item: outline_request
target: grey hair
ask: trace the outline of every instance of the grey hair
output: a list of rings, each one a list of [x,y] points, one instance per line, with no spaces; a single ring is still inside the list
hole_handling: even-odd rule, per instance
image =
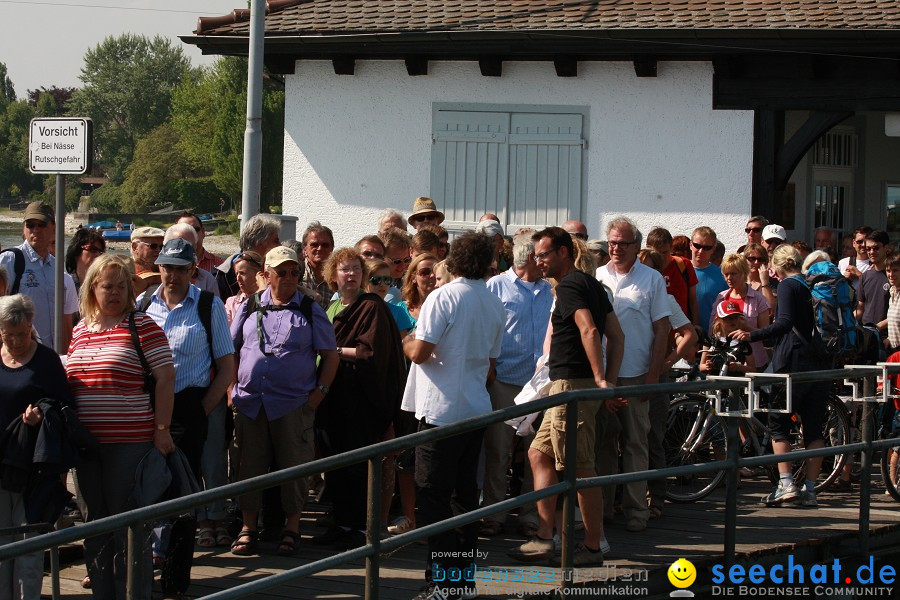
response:
[[[831,258],[828,253],[821,250],[817,250],[810,253],[803,262],[801,270],[802,274],[806,274],[810,266],[818,262],[830,262]]]
[[[23,323],[29,323],[33,321],[35,311],[34,304],[31,298],[22,294],[11,295],[0,298],[0,327],[11,326],[17,326]]]
[[[394,209],[386,209],[380,213],[378,220],[379,226],[386,219],[390,217],[396,217],[405,222],[407,222],[403,214],[398,211]]]
[[[761,215],[756,215],[750,217],[747,222],[748,224],[752,222],[758,222],[764,227],[770,224],[767,218]]]
[[[513,265],[518,268],[523,268],[528,265],[529,257],[534,251],[535,243],[529,235],[520,235],[515,237],[513,243]]]
[[[176,223],[168,228],[165,233],[163,240],[164,244],[172,239],[180,238],[190,242],[192,246],[196,247],[198,239],[198,235],[191,225],[184,223]]]
[[[608,222],[606,229],[607,239],[612,229],[622,229],[627,228],[631,230],[634,240],[639,248],[641,247],[643,239],[641,232],[635,223],[630,219],[624,216],[618,216]]]
[[[331,241],[332,245],[334,244],[334,237],[331,229],[323,225],[318,221],[311,221],[308,225],[303,234],[301,240],[301,245],[305,248],[308,236],[313,233],[320,234],[327,234]]]
[[[251,250],[263,244],[274,234],[280,234],[281,226],[281,222],[278,218],[268,214],[256,214],[247,223],[240,235],[239,244],[241,251]]]
[[[299,257],[302,253],[302,246],[300,241],[291,239],[293,240],[285,240],[281,242],[281,246],[283,246],[293,250]]]

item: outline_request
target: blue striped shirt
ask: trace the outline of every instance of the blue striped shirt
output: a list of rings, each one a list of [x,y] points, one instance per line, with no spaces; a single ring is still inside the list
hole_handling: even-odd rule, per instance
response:
[[[513,268],[490,279],[487,283],[487,288],[500,298],[506,311],[506,320],[500,356],[497,361],[497,379],[504,383],[521,386],[529,381],[534,373],[537,360],[541,355],[553,301],[550,284],[546,280],[540,279],[528,287],[516,274]]]
[[[200,291],[196,286],[190,284],[187,296],[175,308],[170,311],[164,300],[159,296],[162,286],[156,289],[151,302],[147,309],[147,313],[165,333],[172,349],[175,372],[175,392],[177,393],[189,387],[209,387],[211,380],[211,365],[210,352],[205,330],[199,317],[198,306]],[[235,352],[223,303],[218,297],[214,297],[211,310],[212,342],[213,356],[217,359]]]

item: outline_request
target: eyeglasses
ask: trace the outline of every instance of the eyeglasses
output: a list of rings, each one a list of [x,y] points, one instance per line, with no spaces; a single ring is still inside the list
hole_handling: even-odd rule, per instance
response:
[[[338,272],[343,274],[347,274],[362,273],[362,268],[359,264],[352,266],[347,266],[338,268]]]
[[[194,266],[192,265],[171,265],[163,264],[159,265],[161,270],[180,273],[185,273],[193,270]]]
[[[418,215],[411,217],[411,221],[418,223],[428,220],[434,220],[437,218],[435,214],[431,213],[429,213],[422,215]]]
[[[136,240],[140,243],[145,245],[150,248],[151,251],[159,251],[161,250],[163,246],[162,244],[154,243],[150,243],[143,240]]]
[[[857,245],[864,246],[866,241],[864,237],[863,239],[855,240],[854,241],[855,244]]]
[[[535,254],[533,258],[536,263],[545,259],[551,254],[558,251],[558,248],[553,248],[549,250],[541,253]]]
[[[90,244],[88,244],[80,247],[82,251],[89,252],[96,255],[105,254],[105,249],[94,246]]]
[[[762,262],[764,258],[757,256],[748,256],[747,255],[746,260],[750,262]]]
[[[369,283],[374,286],[383,285],[390,285],[392,282],[392,278],[386,274],[381,276],[373,276],[368,279]]]
[[[635,239],[630,241],[618,240],[608,240],[608,244],[610,248],[614,248],[618,247],[624,249],[628,248],[631,245],[636,243]]]
[[[367,250],[362,252],[361,254],[364,258],[369,259],[374,259],[383,260],[385,255],[372,251]]]
[[[759,227],[755,227],[751,228],[752,227],[746,227],[744,231],[748,234],[752,232],[752,233],[757,234],[762,232],[763,228]]]
[[[432,276],[434,272],[432,268],[428,267],[422,269],[417,271],[417,276],[427,277]]]
[[[391,263],[395,265],[404,264],[408,264],[412,261],[411,257],[406,257],[402,259],[388,259]]]
[[[871,253],[876,252],[880,250],[882,246],[881,245],[877,245],[875,246],[866,246],[865,250],[867,253]]]
[[[30,229],[45,228],[49,225],[47,222],[36,220],[32,221],[25,221],[25,228]]]
[[[271,269],[271,271],[277,275],[282,278],[289,276],[294,277],[299,277],[300,273],[299,269]]]
[[[709,251],[713,249],[714,247],[713,245],[709,245],[699,244],[695,242],[691,242],[692,246],[696,249],[698,250]],[[612,242],[609,243],[612,244]]]

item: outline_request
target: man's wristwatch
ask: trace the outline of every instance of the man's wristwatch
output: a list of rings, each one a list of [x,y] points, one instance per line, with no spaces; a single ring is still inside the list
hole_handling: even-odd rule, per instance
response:
[[[318,389],[322,392],[323,396],[327,396],[330,390],[330,387],[326,385],[317,385]]]

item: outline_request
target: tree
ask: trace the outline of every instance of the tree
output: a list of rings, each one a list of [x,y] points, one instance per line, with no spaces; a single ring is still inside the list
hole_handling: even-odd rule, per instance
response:
[[[84,85],[73,94],[68,110],[69,115],[89,117],[93,120],[94,132],[95,166],[105,171],[111,180],[118,183],[124,179],[126,166],[130,163],[140,139],[169,118],[173,91],[190,71],[190,63],[180,48],[172,46],[168,40],[159,36],[152,39],[131,34],[125,34],[115,38],[109,37],[86,53],[80,78]]]
[[[14,187],[21,194],[27,194],[31,191],[42,190],[41,178],[30,173],[28,166],[28,142],[30,121],[35,116],[33,108],[24,101],[13,101],[4,106],[0,105],[0,196],[5,196],[12,193]]]
[[[3,107],[16,100],[16,96],[13,84],[11,80],[8,76],[8,72],[5,63],[0,63],[0,107]]]
[[[28,104],[37,108],[40,116],[64,116],[67,104],[70,102],[76,88],[59,88],[55,86],[48,88],[42,86],[40,89],[28,90],[27,95]]]
[[[198,171],[212,176],[216,186],[232,199],[239,199],[241,194],[243,169],[243,145],[246,109],[247,59],[238,57],[222,57],[213,66],[201,70],[196,76],[184,79],[174,95],[172,122],[180,136],[180,144],[193,165]],[[263,141],[261,205],[280,204],[283,160],[284,94],[270,79],[263,89]]]
[[[121,209],[126,212],[138,213],[150,211],[157,205],[174,201],[176,197],[174,189],[176,182],[193,174],[188,160],[179,146],[177,133],[171,124],[165,123],[156,128],[139,141],[132,161],[127,168],[125,179],[120,191]]]

